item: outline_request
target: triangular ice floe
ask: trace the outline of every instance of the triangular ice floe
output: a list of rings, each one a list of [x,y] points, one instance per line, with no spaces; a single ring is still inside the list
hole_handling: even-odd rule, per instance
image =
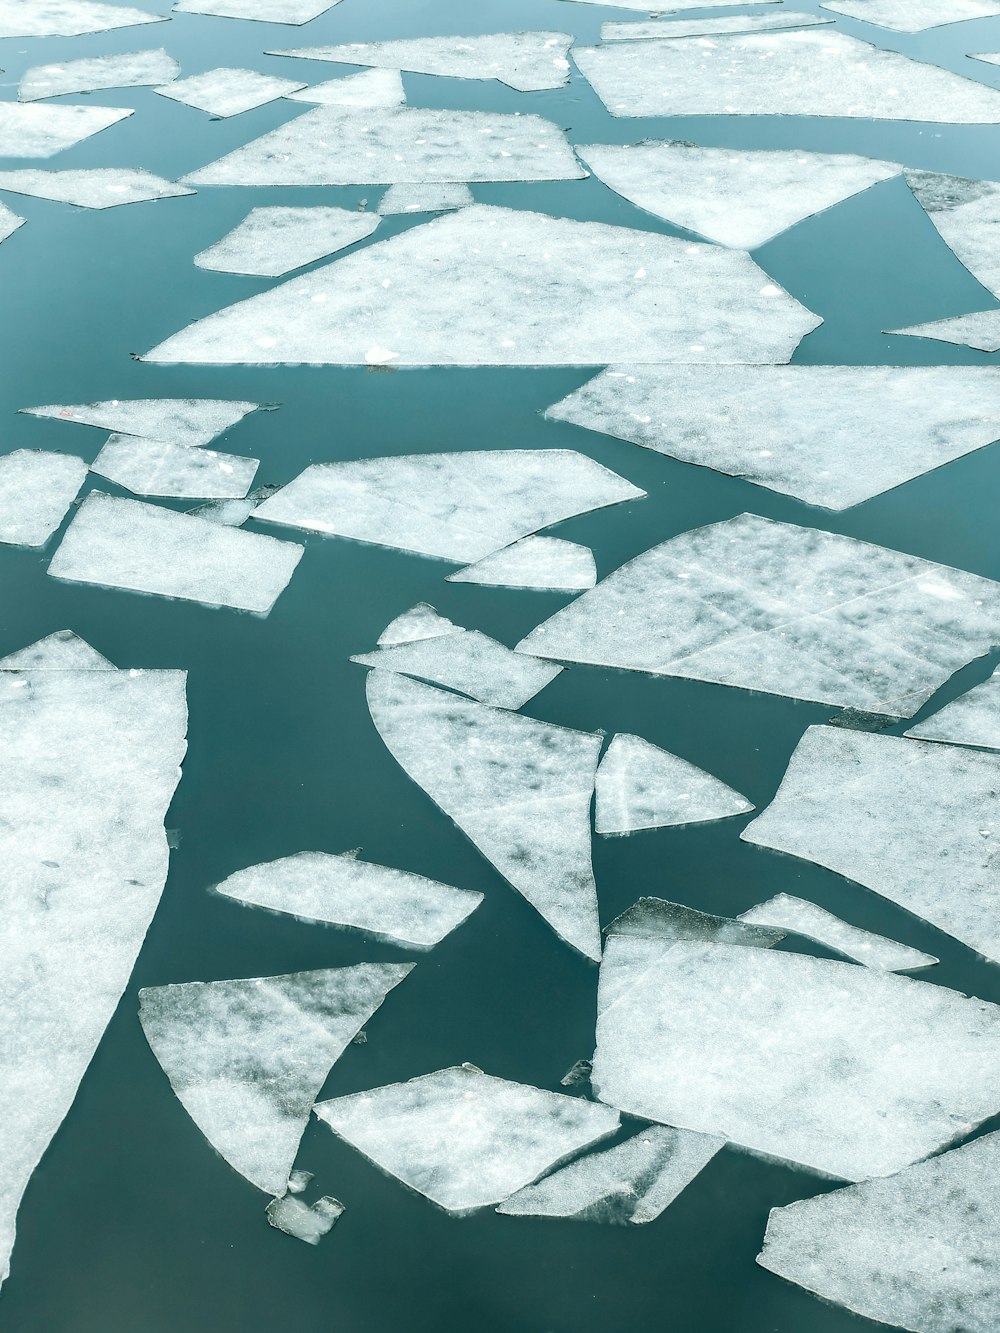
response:
[[[232,231],[212,246],[196,255],[194,263],[204,269],[261,276],[276,277],[314,262],[367,237],[379,226],[379,217],[340,208],[314,206],[310,207],[257,207]]]
[[[596,782],[595,830],[599,834],[623,834],[638,830],[711,821],[746,813],[754,808],[743,796],[700,768],[634,735],[619,734],[614,737],[599,767]]]
[[[32,168],[0,172],[0,190],[62,202],[89,209],[103,209],[134,203],[195,194],[190,188],[174,183],[141,169],[125,168],[90,168],[56,171]]]
[[[1000,15],[1000,5],[994,0],[825,0],[821,8],[887,29],[908,33],[920,32],[933,27]]]
[[[601,42],[641,40],[654,40],[711,36],[726,33],[746,33],[806,27],[832,23],[833,19],[827,19],[811,14],[791,12],[741,15],[690,20],[662,19],[628,22],[611,22],[603,24],[601,30]]]
[[[885,971],[907,971],[933,966],[939,959],[898,942],[850,925],[817,905],[792,895],[781,893],[766,902],[758,904],[740,915],[740,920],[792,932],[817,943],[856,962]]]
[[[907,169],[904,174],[907,184],[942,238],[958,259],[992,295],[1000,297],[1000,258],[997,253],[996,239],[1000,226],[1000,183]]]
[[[317,105],[370,108],[398,106],[406,101],[400,71],[378,70],[366,70],[357,74],[344,76],[306,87],[297,92],[288,94],[288,100]]]
[[[247,495],[259,465],[259,460],[171,443],[166,444],[131,436],[111,435],[89,470],[138,495],[177,498],[226,498],[241,499]]]
[[[45,0],[44,4],[36,0],[0,0],[0,38],[23,37],[73,36],[144,24],[164,22],[167,16],[116,4],[99,3],[95,0]]]
[[[273,23],[283,23],[296,26],[304,25],[338,4],[341,0],[178,0],[174,5],[174,12],[206,15]]]
[[[26,220],[1,203],[0,206],[0,241],[6,240],[10,236],[24,224]]]
[[[135,52],[95,57],[32,67],[22,76],[18,89],[19,100],[25,102],[72,93],[84,93],[103,89],[163,84],[180,74],[180,67],[163,48]]]
[[[969,58],[996,65],[1000,64],[1000,53],[970,53]]]
[[[155,91],[161,95],[217,117],[224,118],[240,114],[301,89],[305,85],[300,82],[260,73],[253,70],[222,67],[158,86]]]
[[[433,638],[440,635],[460,632],[460,627],[438,613],[433,607],[426,603],[419,603],[394,619],[386,628],[378,638],[378,647],[411,642]]]
[[[965,346],[989,353],[1000,351],[1000,309],[992,309],[969,314],[886,331],[890,334],[920,337]]]
[[[23,413],[39,417],[67,421],[158,441],[194,446],[205,445],[260,406],[250,402],[204,399],[116,399],[102,402],[70,405],[55,404],[22,409]]]
[[[11,671],[36,670],[90,670],[109,671],[118,670],[113,664],[83,639],[70,630],[57,631],[30,645],[0,659],[0,670]]]
[[[1000,667],[991,677],[944,707],[939,711],[905,733],[909,737],[996,750],[1000,750]]]
[[[0,106],[0,157],[21,158],[48,158],[83,141],[134,113],[131,109],[61,105],[56,106],[2,102]]]
[[[580,591],[595,586],[597,577],[595,560],[589,548],[559,538],[529,536],[448,576],[447,581],[488,586],[561,591]]]
[[[62,521],[81,488],[87,473],[87,466],[81,458],[60,453],[20,449],[0,457],[0,543],[37,547],[42,547]]]
[[[426,185],[410,184],[392,185],[384,194],[378,205],[378,213],[383,216],[402,215],[412,213],[433,213],[450,211],[472,205],[475,201],[469,187],[463,184],[435,183]]]

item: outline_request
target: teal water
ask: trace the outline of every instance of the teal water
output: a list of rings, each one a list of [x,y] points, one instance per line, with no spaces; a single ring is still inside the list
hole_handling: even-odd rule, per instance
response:
[[[190,748],[168,824],[180,831],[167,888],[131,983],[66,1120],[36,1173],[21,1209],[12,1275],[0,1298],[0,1333],[244,1333],[274,1327],[332,1333],[843,1333],[877,1326],[826,1306],[754,1265],[770,1209],[829,1187],[810,1175],[724,1150],[654,1225],[629,1230],[482,1214],[457,1221],[408,1193],[315,1123],[307,1130],[298,1160],[349,1212],[316,1251],[271,1231],[262,1196],[215,1155],[173,1096],[135,1020],[139,986],[408,958],[401,950],[221,901],[205,890],[239,867],[304,850],[363,848],[368,858],[487,893],[481,910],[419,964],[333,1070],[323,1095],[336,1096],[469,1060],[494,1074],[548,1088],[592,1049],[597,969],[570,952],[398,767],[377,737],[364,704],[364,672],[347,658],[371,648],[387,621],[419,600],[510,645],[569,599],[444,583],[449,566],[391,551],[311,537],[298,571],[268,620],[110,590],[58,584],[44,573],[58,538],[42,553],[0,548],[0,655],[67,626],[121,665],[189,670]],[[0,450],[42,446],[96,456],[102,432],[14,415],[21,406],[119,397],[212,395],[281,404],[228,432],[219,446],[262,458],[259,483],[285,484],[314,461],[473,448],[578,448],[648,491],[648,499],[574,520],[552,531],[593,547],[602,576],[659,540],[746,511],[864,538],[998,579],[997,444],[839,516],[540,416],[543,410],[591,377],[584,369],[369,371],[363,369],[158,367],[130,360],[198,317],[274,284],[197,270],[190,260],[260,203],[377,203],[379,187],[305,190],[204,189],[197,196],[95,213],[8,195],[28,224],[0,248]],[[990,364],[982,354],[879,332],[995,304],[948,251],[899,178],[803,223],[755,253],[763,268],[826,322],[798,349],[801,363]],[[729,915],[785,890],[940,957],[928,980],[1000,1002],[1000,971],[933,929],[835,874],[738,842],[743,819],[594,843],[603,922],[648,893]],[[346,0],[304,29],[196,17],[82,38],[0,42],[5,97],[30,65],[164,45],[188,74],[223,64],[272,69],[318,83],[343,67],[262,58],[265,48],[457,32],[552,28],[596,41],[601,22],[643,15],[556,0]],[[835,710],[696,683],[572,667],[527,706],[528,715],[584,729],[636,732],[713,772],[763,806],[770,800],[802,731]],[[563,90],[521,95],[497,85],[405,75],[410,104],[540,112],[566,127],[576,144],[677,137],[707,144],[853,151],[940,171],[990,178],[1000,171],[1000,129],[793,119],[612,120],[579,75]],[[52,167],[137,165],[174,179],[289,119],[302,108],[281,101],[223,122],[140,89],[94,93],[91,104],[134,106],[133,118],[52,160]],[[680,235],[592,180],[472,187],[478,200]],[[965,52],[1000,50],[1000,18],[904,38],[841,19],[841,29],[1000,86],[1000,70],[967,61]],[[989,675],[997,655],[961,672],[919,716]],[[414,224],[412,219],[386,219],[376,240]]]

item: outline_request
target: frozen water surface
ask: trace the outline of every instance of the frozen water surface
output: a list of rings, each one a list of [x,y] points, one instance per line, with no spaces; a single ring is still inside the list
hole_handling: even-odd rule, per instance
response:
[[[345,1211],[345,1206],[331,1196],[324,1196],[311,1205],[289,1195],[272,1199],[266,1209],[266,1216],[271,1226],[314,1246],[330,1231]]]
[[[168,16],[115,4],[98,3],[93,0],[0,0],[0,38],[23,37],[73,36],[138,25],[165,21]]]
[[[177,77],[181,68],[163,48],[159,49],[95,57],[32,67],[23,76],[18,87],[19,100],[24,102],[71,93],[81,93],[103,89],[161,84]]]
[[[175,444],[158,442],[129,436],[112,435],[91,466],[91,471],[138,495],[183,498],[244,498],[251,486],[260,460]]]
[[[140,1020],[147,1039],[179,1100],[211,1144],[232,1167],[260,1189],[275,1196],[284,1194],[308,1114],[334,1063],[393,988],[406,978],[413,964],[363,964],[354,967],[306,972],[280,976],[149,987],[140,990]]]
[[[447,581],[488,586],[561,591],[579,591],[596,585],[596,566],[591,549],[560,538],[529,536],[448,576]]]
[[[0,242],[4,241],[23,225],[26,220],[1,203],[0,205]]]
[[[989,678],[904,734],[914,738],[1000,750],[1000,667]]]
[[[970,314],[887,331],[892,334],[921,337],[959,345],[966,345],[985,352],[1000,352],[1000,308]]]
[[[245,69],[231,68],[218,68],[169,83],[154,89],[160,95],[221,118],[237,115],[287,95],[304,87],[303,83]]]
[[[55,106],[0,102],[0,156],[14,158],[47,158],[75,145],[133,114],[131,109],[66,105]]]
[[[475,202],[468,185],[441,183],[426,185],[393,185],[385,192],[378,206],[379,215],[386,216],[426,212],[442,212],[467,207]]]
[[[669,14],[708,7],[703,0],[663,0],[662,5],[655,0],[576,0],[577,3],[599,4],[605,7],[644,11],[645,13]],[[750,4],[775,3],[777,0],[712,0],[711,9],[725,8]]]
[[[741,794],[694,765],[634,735],[618,734],[614,738],[601,762],[597,773],[595,831],[600,834],[625,834],[638,830],[708,821],[746,813],[755,808]]]
[[[74,632],[69,630],[61,630],[49,635],[29,646],[7,655],[0,660],[0,671],[23,671],[36,669],[59,670],[88,670],[113,671],[117,669],[110,661]]]
[[[743,33],[813,26],[834,22],[816,15],[791,12],[743,15],[687,20],[668,19],[664,20],[655,19],[644,22],[612,22],[601,26],[601,42],[666,39],[711,36],[724,33]]]
[[[378,227],[380,219],[374,216],[334,207],[265,207],[254,209],[235,229],[215,244],[195,256],[195,264],[204,269],[261,276],[276,277],[308,264],[364,239]]]
[[[406,101],[400,71],[370,69],[354,75],[343,76],[309,86],[287,96],[289,100],[313,104],[360,108],[392,107],[401,105]]]
[[[856,962],[885,971],[906,971],[933,966],[940,961],[932,956],[881,936],[850,925],[815,904],[788,894],[781,893],[741,914],[740,919],[753,924],[776,927],[812,940]]]
[[[77,495],[87,474],[87,465],[81,458],[60,453],[29,450],[18,450],[0,457],[0,543],[40,548],[59,526]]]
[[[176,13],[198,14],[300,26],[325,13],[341,0],[177,0],[173,8]]]
[[[993,0],[827,0],[821,8],[890,30],[909,33],[922,31],[935,26],[991,17],[1000,16],[1000,5]]]
[[[95,403],[70,405],[54,404],[22,409],[25,414],[81,424],[158,441],[194,446],[207,444],[259,407],[257,403],[206,399],[118,399]]]
[[[500,1202],[564,1159],[617,1131],[619,1115],[606,1106],[489,1076],[473,1066],[464,1065],[316,1105],[316,1115],[338,1135],[388,1173],[448,1211],[461,1214]]]
[[[433,638],[439,635],[459,632],[460,628],[437,612],[435,608],[426,603],[419,603],[393,620],[379,636],[378,646],[392,645]]]
[[[99,168],[51,171],[35,168],[25,168],[19,170],[0,172],[0,190],[53,200],[91,209],[104,209],[133,203],[194,194],[193,190],[166,180],[142,169],[120,168]]]
[[[908,170],[904,174],[908,185],[942,238],[959,260],[992,295],[1000,297],[1000,259],[997,254],[997,240],[1000,235],[1000,183],[943,175],[931,172]]]

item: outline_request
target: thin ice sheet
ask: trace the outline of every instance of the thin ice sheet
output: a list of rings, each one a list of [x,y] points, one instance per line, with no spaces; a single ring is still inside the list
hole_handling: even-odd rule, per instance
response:
[[[0,157],[19,158],[48,158],[83,141],[133,114],[131,109],[61,105],[56,106],[0,102]]]
[[[619,733],[613,739],[599,766],[596,782],[595,831],[599,834],[625,834],[640,830],[710,821],[747,813],[755,807],[742,795],[705,771],[637,736]]]
[[[612,22],[601,25],[601,42],[707,37],[728,33],[748,33],[814,26],[834,22],[816,15],[792,12],[767,14],[754,14],[690,20],[660,19],[631,22]]]
[[[164,49],[109,55],[36,66],[26,71],[18,86],[18,99],[25,102],[72,93],[84,93],[110,88],[149,86],[164,83],[179,76],[180,67]]]
[[[219,241],[195,256],[194,263],[202,269],[276,278],[332,254],[369,236],[379,225],[379,217],[335,207],[266,207],[253,209],[238,226]]]
[[[90,209],[104,209],[134,203],[195,194],[193,190],[164,179],[142,169],[122,168],[90,168],[55,171],[36,168],[0,172],[0,190],[52,200]]]
[[[392,107],[402,105],[406,100],[400,71],[376,70],[366,70],[358,74],[343,76],[306,87],[297,92],[288,94],[288,100],[316,105],[362,108]]]
[[[166,21],[167,16],[116,4],[98,3],[94,0],[0,0],[0,38],[17,37],[31,37],[74,36],[132,26]]]
[[[0,543],[40,548],[60,525],[78,493],[87,475],[87,465],[80,457],[65,454],[21,449],[0,457]]]
[[[218,68],[165,84],[155,89],[158,94],[220,118],[226,118],[243,113],[299,90],[305,85],[301,82],[263,74],[254,70],[234,68]]]
[[[991,677],[905,733],[909,737],[996,750],[1000,750],[1000,666]]]
[[[993,0],[827,0],[821,8],[886,29],[908,33],[920,32],[933,27],[966,21],[1000,16],[1000,5]]]
[[[122,434],[192,447],[207,444],[260,406],[256,403],[226,400],[165,398],[161,399],[119,399],[76,405],[52,404],[20,410],[25,414],[86,425]]]
[[[247,495],[259,465],[259,460],[202,449],[112,434],[91,466],[91,471],[138,495],[174,498],[224,498],[241,499]]]
[[[997,239],[1000,234],[1000,183],[907,169],[904,175],[908,185],[941,237],[958,259],[993,296],[1000,297],[1000,259],[997,254]]]
[[[529,536],[448,576],[447,581],[485,586],[554,591],[580,591],[595,586],[597,578],[596,565],[592,551],[588,548],[561,538]]]
[[[767,901],[756,905],[740,915],[740,920],[755,924],[777,928],[802,936],[856,962],[885,971],[909,971],[936,965],[939,959],[898,942],[851,925],[815,904],[789,894],[780,893]]]
[[[174,13],[197,14],[272,23],[283,23],[296,26],[304,25],[334,7],[341,0],[178,0],[174,5]]]

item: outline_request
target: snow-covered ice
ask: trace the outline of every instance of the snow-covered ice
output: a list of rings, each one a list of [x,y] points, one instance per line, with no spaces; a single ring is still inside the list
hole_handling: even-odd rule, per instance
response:
[[[905,733],[909,737],[996,750],[1000,750],[1000,666],[991,677],[955,700]]]
[[[377,212],[382,216],[393,216],[414,213],[434,213],[450,211],[472,205],[475,201],[468,186],[460,183],[433,183],[428,185],[410,184],[393,185],[388,188],[379,203]]]
[[[27,37],[75,36],[137,25],[164,22],[169,16],[116,4],[99,3],[95,0],[0,0],[0,38]]]
[[[599,834],[625,834],[639,830],[709,821],[747,813],[755,808],[742,795],[703,770],[637,736],[619,733],[613,739],[599,766],[596,782],[595,830]]]
[[[366,238],[379,226],[380,217],[336,207],[313,206],[309,207],[265,207],[253,209],[238,226],[219,241],[195,256],[194,263],[203,269],[277,278]]]
[[[786,893],[780,893],[740,914],[740,920],[755,924],[778,928],[812,940],[853,961],[885,971],[908,971],[936,965],[939,959],[898,942],[851,925],[815,904]]]
[[[89,209],[104,209],[122,205],[195,194],[190,188],[171,182],[142,169],[124,168],[89,168],[51,171],[38,168],[25,168],[11,171],[0,171],[0,190],[62,202]]]
[[[228,498],[241,499],[247,495],[259,465],[259,460],[171,443],[162,443],[130,436],[112,435],[99,453],[90,470],[137,495],[182,498]]]
[[[18,100],[25,102],[72,93],[83,93],[104,89],[162,84],[177,77],[181,68],[163,48],[95,57],[31,67],[22,77],[18,87]]]
[[[595,586],[597,579],[596,565],[591,549],[563,539],[550,537],[528,536],[448,576],[447,581],[485,586],[554,591],[581,591]]]
[[[161,95],[216,117],[225,118],[240,114],[297,91],[304,87],[303,83],[247,69],[222,67],[163,84],[154,90]]]
[[[78,423],[114,432],[158,441],[194,446],[207,444],[260,406],[252,402],[203,399],[167,399],[125,399],[73,405],[54,404],[22,409],[28,415]]]
[[[0,457],[0,543],[40,548],[59,526],[77,495],[87,475],[87,464],[79,457],[60,453],[21,449]]]
[[[73,146],[132,115],[132,110],[94,106],[24,104],[0,101],[0,157],[19,158],[48,158]]]

